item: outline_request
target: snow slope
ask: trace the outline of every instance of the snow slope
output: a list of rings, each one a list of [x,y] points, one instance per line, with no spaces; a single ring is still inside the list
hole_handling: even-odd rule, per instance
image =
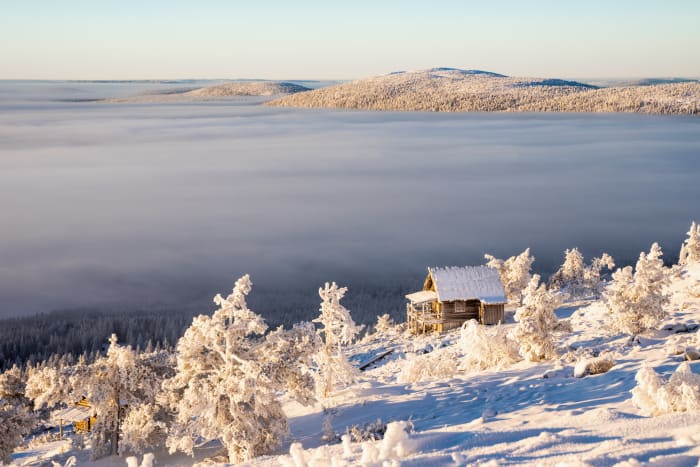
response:
[[[696,265],[673,281],[670,316],[659,330],[633,341],[627,336],[606,334],[606,312],[601,303],[571,304],[558,310],[559,318],[569,318],[574,332],[559,337],[560,357],[553,361],[537,364],[521,362],[503,371],[493,370],[410,384],[397,383],[397,376],[405,359],[416,352],[456,341],[455,332],[439,338],[407,338],[403,336],[375,336],[356,346],[355,351],[370,355],[394,348],[392,355],[367,372],[360,384],[337,396],[328,403],[334,430],[342,434],[351,425],[363,425],[380,418],[384,421],[410,420],[414,431],[410,436],[413,453],[401,459],[401,465],[478,465],[483,463],[517,465],[614,465],[618,463],[660,465],[696,465],[700,456],[700,412],[669,414],[651,418],[642,416],[639,409],[632,404],[630,391],[636,386],[635,374],[644,362],[666,377],[684,360],[679,351],[696,342],[696,334],[675,331],[700,324],[700,265]],[[327,465],[333,457],[338,465],[362,465],[363,449],[361,443],[351,443],[351,454],[345,456],[342,444],[327,446],[321,441],[322,412],[317,408],[306,411],[290,407],[292,418],[292,439],[303,444],[310,464]],[[578,359],[599,354],[612,355],[617,364],[607,373],[579,378],[572,377]],[[292,457],[270,456],[256,460],[251,465],[279,465]],[[700,373],[700,363],[692,363],[695,372]]]
[[[291,434],[276,454],[260,457],[247,464],[252,466],[305,465],[416,465],[621,465],[696,466],[700,457],[700,411],[673,413],[648,418],[632,403],[630,391],[636,386],[635,375],[644,364],[667,378],[683,361],[683,350],[699,344],[695,330],[700,323],[700,264],[696,263],[675,274],[670,287],[669,316],[658,329],[631,340],[630,336],[608,333],[606,311],[601,302],[571,302],[557,310],[559,318],[569,320],[573,331],[557,333],[558,359],[540,363],[521,361],[501,370],[466,372],[453,369],[452,375],[402,384],[401,371],[411,359],[459,356],[459,330],[439,336],[406,336],[399,328],[369,336],[350,348],[351,359],[357,366],[391,350],[363,373],[358,383],[309,408],[288,401],[284,408],[290,418]],[[378,421],[389,424],[385,440],[342,442],[334,436],[324,438],[324,419],[339,436],[354,426],[361,428]],[[606,373],[574,378],[574,368],[579,361],[599,356],[612,359],[616,364]],[[57,446],[47,443],[44,455],[19,451],[15,454],[15,465],[40,465],[38,458],[46,459]],[[194,462],[184,457],[169,458],[156,452],[158,466]],[[125,465],[123,459],[110,458],[93,465]],[[61,459],[76,453],[85,465],[91,465],[81,452],[68,452]],[[700,373],[700,363],[690,362],[694,373]],[[510,313],[505,327],[515,326]],[[411,426],[410,433],[404,434],[405,426]],[[404,426],[390,422],[407,421]]]

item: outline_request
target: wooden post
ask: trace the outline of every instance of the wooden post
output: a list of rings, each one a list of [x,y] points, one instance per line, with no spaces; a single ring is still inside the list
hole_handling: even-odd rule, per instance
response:
[[[59,439],[63,439],[63,420],[61,419],[59,419]]]

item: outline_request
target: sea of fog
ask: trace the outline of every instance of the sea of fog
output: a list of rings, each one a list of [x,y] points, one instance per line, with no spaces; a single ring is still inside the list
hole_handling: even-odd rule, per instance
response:
[[[58,309],[85,308],[186,308],[210,313],[213,294],[230,291],[235,278],[249,272],[255,285],[250,303],[273,323],[317,315],[317,287],[327,280],[349,286],[347,306],[364,317],[389,311],[400,315],[404,293],[421,287],[427,265],[482,264],[484,252],[505,258],[531,246],[537,271],[547,274],[556,269],[566,248],[578,246],[587,258],[607,250],[621,263],[630,263],[655,240],[660,242],[669,260],[674,259],[691,221],[700,219],[700,118],[629,115],[384,113],[282,109],[259,106],[259,99],[233,99],[222,102],[167,104],[105,104],[92,99],[196,87],[197,82],[105,83],[0,81],[0,316],[15,316]]]

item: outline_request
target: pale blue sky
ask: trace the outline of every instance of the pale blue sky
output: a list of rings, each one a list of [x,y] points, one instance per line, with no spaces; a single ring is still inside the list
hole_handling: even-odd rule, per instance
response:
[[[516,76],[601,77],[700,76],[700,0],[634,1],[629,0],[573,2],[548,0],[475,2],[450,0],[414,1],[408,0],[300,1],[152,0],[108,2],[91,0],[0,0],[0,79],[109,79],[216,78],[349,79],[404,69],[416,69],[443,66],[483,69]]]

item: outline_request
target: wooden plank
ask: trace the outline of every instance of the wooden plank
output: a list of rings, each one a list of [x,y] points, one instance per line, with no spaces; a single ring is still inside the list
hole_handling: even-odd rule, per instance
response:
[[[393,353],[394,349],[390,349],[372,358],[359,366],[359,371],[363,371],[373,364],[383,359],[390,354]]]

